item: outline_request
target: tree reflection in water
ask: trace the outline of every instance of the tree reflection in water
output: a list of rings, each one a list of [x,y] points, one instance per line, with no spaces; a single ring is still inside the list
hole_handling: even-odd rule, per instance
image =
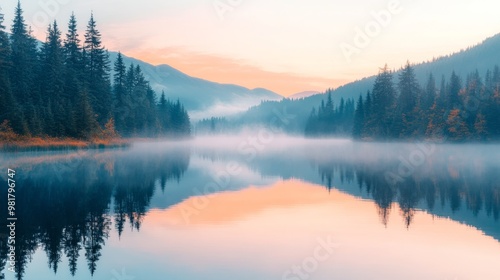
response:
[[[17,169],[16,213],[19,220],[16,229],[16,279],[23,279],[26,267],[37,250],[42,249],[47,255],[49,267],[56,273],[63,258],[67,258],[70,273],[76,275],[78,259],[84,255],[91,275],[95,273],[104,246],[110,235],[115,233],[120,237],[126,228],[139,231],[156,191],[165,192],[166,185],[170,180],[181,181],[190,164],[192,151],[189,147],[174,146],[170,147],[65,154],[28,155],[9,160],[10,167]],[[399,162],[388,157],[384,159],[353,160],[351,154],[333,156],[308,150],[306,154],[265,154],[250,162],[237,153],[225,150],[196,149],[196,156],[207,164],[236,160],[243,166],[264,176],[275,176],[287,179],[292,177],[315,183],[322,182],[329,190],[334,187],[355,195],[361,192],[363,196],[374,200],[382,223],[387,226],[390,212],[397,207],[407,227],[411,226],[416,211],[420,209],[433,213],[446,207],[452,213],[464,211],[475,216],[485,214],[494,224],[493,228],[497,228],[500,209],[500,185],[496,179],[500,167],[479,157],[470,162],[455,163],[444,156],[435,157],[413,173],[392,185],[385,177],[387,170],[397,170]],[[6,227],[1,227],[2,240],[0,247],[0,271],[7,267]],[[169,193],[170,204],[180,203],[185,198]],[[500,241],[500,233],[490,228],[488,234]],[[465,223],[481,228],[481,222],[477,219]],[[240,178],[244,188],[254,183]],[[198,173],[191,173],[193,180],[202,180]],[[6,220],[7,211],[0,211],[0,219]],[[1,188],[0,197],[6,197],[6,188]],[[187,189],[181,195],[194,195]],[[208,172],[202,168],[190,172]],[[0,162],[0,169],[8,168]]]
[[[64,255],[68,258],[70,274],[75,275],[78,261],[83,248],[89,270],[92,275],[96,271],[103,247],[110,235],[113,218],[117,233],[121,236],[127,220],[132,229],[139,230],[144,217],[155,191],[155,184],[160,183],[163,189],[170,179],[179,180],[188,167],[191,153],[188,149],[178,149],[138,156],[133,153],[116,151],[101,153],[80,153],[75,160],[75,155],[38,157],[26,163],[20,163],[17,168],[16,213],[18,220],[16,231],[16,263],[15,267],[17,279],[23,279],[26,267],[38,248],[42,248],[47,255],[49,267],[56,273]],[[0,271],[6,268],[7,245],[3,237],[1,248],[1,256]],[[6,211],[1,211],[0,219],[7,220]],[[6,191],[3,187],[0,196],[6,197]]]

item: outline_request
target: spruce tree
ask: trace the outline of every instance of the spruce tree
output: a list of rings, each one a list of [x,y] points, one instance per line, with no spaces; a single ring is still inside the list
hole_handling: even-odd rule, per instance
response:
[[[436,82],[434,77],[431,72],[428,78],[428,79],[424,94],[422,98],[421,106],[422,110],[426,111],[427,112],[430,110],[434,103],[436,98],[436,91],[437,93],[436,86]]]
[[[68,25],[68,30],[64,42],[64,50],[63,48],[66,69],[65,94],[74,104],[78,100],[79,94],[78,94],[82,89],[83,68],[82,53],[81,43],[78,34],[76,17],[73,12],[70,18]]]
[[[395,92],[392,73],[386,65],[380,72],[377,77],[372,91],[373,97],[372,113],[373,115],[373,134],[372,136],[378,139],[388,139],[391,134],[390,127],[391,129],[393,115],[395,107]]]
[[[76,117],[75,113],[79,99],[79,95],[83,90],[84,80],[83,82],[84,74],[83,56],[82,51],[81,42],[79,38],[77,27],[77,21],[73,12],[69,19],[68,30],[65,37],[63,45],[63,50],[65,66],[64,96],[69,102],[66,108],[68,114],[66,114],[67,119],[66,121],[67,127],[66,127],[68,136],[77,137],[78,132],[75,130],[76,122]]]
[[[88,90],[90,102],[94,111],[97,115],[97,119],[100,124],[103,125],[112,117],[112,103],[111,86],[109,76],[110,64],[108,54],[102,44],[101,34],[98,30],[92,13],[86,29],[84,46],[86,78],[86,86]]]
[[[97,134],[99,129],[99,125],[96,120],[95,115],[90,104],[89,99],[87,93],[83,91],[80,93],[77,106],[76,107],[76,118],[75,122],[76,128],[78,138],[89,140]]]
[[[47,39],[43,46],[41,55],[42,59],[42,64],[40,76],[40,84],[42,99],[48,102],[44,104],[47,108],[50,107],[51,116],[46,115],[46,119],[51,122],[51,127],[45,127],[45,133],[54,136],[64,136],[68,135],[68,131],[72,129],[71,122],[67,123],[70,115],[67,109],[71,109],[69,97],[65,95],[64,58],[61,37],[61,33],[55,20],[53,25],[49,25],[47,32]]]
[[[372,99],[372,95],[370,91],[368,91],[366,97],[363,108],[364,108],[365,114],[363,126],[362,131],[362,135],[364,136],[368,136],[366,135],[372,136],[372,129],[371,129],[374,122],[373,105]]]
[[[459,76],[453,71],[450,78],[450,82],[447,89],[446,101],[447,103],[447,109],[450,110],[456,109],[462,107],[462,102],[460,96],[460,90],[462,89],[461,80]]]
[[[13,128],[15,133],[19,134],[23,134],[27,132],[28,128],[23,115],[16,100],[13,98],[9,72],[11,69],[12,64],[10,60],[11,58],[11,53],[10,42],[7,34],[5,31],[5,27],[3,24],[4,16],[0,12],[0,124],[7,120],[11,128]]]
[[[495,66],[493,71],[491,80],[488,84],[488,97],[485,108],[484,108],[486,123],[487,130],[490,138],[496,140],[500,140],[500,71],[498,66]]]
[[[362,139],[363,127],[365,120],[365,114],[363,97],[360,95],[357,103],[356,108],[354,119],[353,134],[353,138],[356,139]]]
[[[396,114],[394,117],[394,122],[392,128],[391,134],[395,137],[409,138],[416,132],[418,124],[417,122],[419,113],[417,109],[421,90],[415,75],[414,71],[409,62],[406,65],[401,71],[399,75],[399,81],[398,85],[399,91],[399,97],[398,97]]]
[[[163,90],[158,105],[158,117],[160,125],[160,133],[164,135],[171,131],[172,122],[170,114],[170,109],[171,105],[166,99],[165,93]]]
[[[399,81],[398,85],[399,91],[399,95],[398,106],[401,112],[411,112],[417,105],[418,100],[420,92],[420,87],[416,78],[414,71],[409,62],[407,62],[406,66],[402,69],[399,75]]]
[[[116,126],[119,131],[124,129],[124,125],[125,117],[124,115],[127,111],[125,106],[126,88],[126,67],[123,60],[122,54],[118,52],[118,57],[114,64],[114,82],[113,86],[114,102],[114,115]]]
[[[154,91],[150,85],[148,81],[147,83],[146,102],[145,114],[146,112],[146,118],[147,136],[152,137],[157,135],[158,133],[159,127],[157,111],[156,102],[156,95]]]
[[[13,124],[13,129],[17,132],[27,134],[31,131],[36,134],[40,132],[39,120],[37,109],[40,109],[40,99],[35,88],[35,75],[38,63],[37,58],[38,54],[35,40],[29,31],[24,19],[23,12],[19,1],[15,10],[14,20],[11,30],[11,51],[10,60],[11,64],[10,73],[10,78],[13,97],[19,106],[20,112],[26,119],[26,126],[20,122]]]
[[[134,132],[135,126],[135,117],[134,112],[137,105],[136,101],[135,101],[133,92],[135,85],[135,68],[134,64],[130,64],[129,68],[127,69],[125,81],[125,86],[124,95],[122,99],[123,105],[119,107],[119,110],[117,118],[117,122],[119,122],[121,127],[118,128],[118,132],[122,135],[127,136],[131,136]]]
[[[443,139],[445,136],[445,129],[447,116],[446,111],[447,104],[446,85],[446,81],[444,75],[441,77],[440,89],[435,99],[435,101],[429,112],[429,120],[425,129],[426,129],[425,136],[430,139],[437,140]]]

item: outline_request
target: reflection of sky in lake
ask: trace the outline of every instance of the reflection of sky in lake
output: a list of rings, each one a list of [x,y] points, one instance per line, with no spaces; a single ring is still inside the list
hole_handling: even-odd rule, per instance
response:
[[[415,226],[408,230],[396,210],[391,216],[392,223],[386,228],[380,222],[376,214],[376,207],[372,201],[361,200],[335,190],[327,196],[324,188],[299,181],[285,181],[263,188],[251,188],[235,192],[219,194],[210,198],[211,204],[187,225],[172,223],[178,216],[181,204],[167,210],[151,212],[139,235],[132,235],[128,241],[139,255],[153,253],[144,265],[153,269],[161,267],[167,276],[171,268],[182,267],[193,274],[187,274],[185,279],[198,279],[202,275],[208,279],[239,279],[281,279],[282,273],[312,254],[317,244],[316,239],[331,237],[339,246],[329,260],[323,263],[310,279],[446,279],[458,274],[463,279],[496,279],[499,274],[496,264],[500,246],[493,238],[484,236],[480,231],[444,218],[437,218],[423,212],[417,212],[415,219]],[[187,278],[188,275],[197,276],[193,278]],[[151,266],[151,262],[159,264]]]
[[[69,273],[65,234],[59,237],[58,232],[66,232],[73,223],[93,227],[89,222],[102,214],[110,220],[109,230],[99,231],[105,235],[97,253],[96,270],[92,279],[118,279],[123,273],[140,279],[302,279],[297,275],[290,274],[284,278],[284,273],[313,255],[321,239],[331,238],[338,247],[311,272],[305,272],[312,279],[500,279],[497,264],[500,253],[498,210],[500,202],[500,188],[493,175],[499,170],[497,146],[478,147],[472,146],[437,147],[434,153],[400,185],[388,186],[382,171],[397,169],[398,155],[408,155],[415,149],[408,145],[363,144],[358,146],[347,141],[334,142],[320,141],[309,145],[297,141],[287,153],[278,141],[250,160],[244,154],[208,144],[185,148],[181,143],[139,145],[130,150],[98,152],[94,151],[69,155],[59,154],[9,154],[6,161],[0,160],[0,167],[7,163],[18,170],[20,183],[19,195],[37,205],[20,202],[25,211],[24,220],[37,225],[30,233],[38,244],[31,263],[27,263],[24,279],[91,279],[85,240],[79,254],[75,277]],[[229,162],[236,163],[240,171],[237,176],[227,176],[227,187],[201,196],[204,186],[221,177]],[[48,266],[56,256],[46,253],[58,251],[50,248],[61,248],[56,275]],[[120,212],[124,219],[120,237],[117,223]],[[82,209],[81,219],[71,205]],[[10,272],[4,271],[8,279],[14,279]],[[68,171],[76,165],[78,172]]]

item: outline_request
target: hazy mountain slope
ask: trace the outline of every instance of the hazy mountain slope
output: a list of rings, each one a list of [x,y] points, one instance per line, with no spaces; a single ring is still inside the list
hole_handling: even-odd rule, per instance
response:
[[[440,58],[432,61],[414,65],[416,75],[422,85],[426,83],[429,74],[433,73],[439,86],[442,75],[448,80],[453,70],[464,79],[470,73],[477,69],[483,78],[488,69],[493,69],[495,65],[500,65],[500,33],[490,38],[475,46],[451,55]],[[261,105],[250,109],[237,117],[240,122],[246,122],[247,119],[252,123],[259,123],[264,124],[270,122],[273,115],[272,110],[282,111],[285,110],[296,115],[295,121],[285,125],[286,130],[299,133],[303,133],[303,129],[306,121],[313,107],[318,107],[322,99],[326,99],[325,94],[320,94],[296,100],[290,100],[286,102],[266,102]],[[371,76],[337,88],[333,93],[333,99],[336,104],[343,98],[347,99],[352,98],[356,100],[360,94],[366,94],[367,91],[372,89],[375,80],[375,76]],[[397,72],[394,76],[394,82],[397,82]],[[399,67],[394,65],[389,65],[390,68]],[[407,63],[402,60],[401,65]],[[375,74],[378,69],[374,69]]]
[[[240,112],[247,110],[249,107],[257,105],[264,100],[281,100],[283,97],[271,91],[259,88],[251,90],[241,86],[229,84],[220,84],[189,76],[167,65],[155,66],[136,59],[124,56],[124,60],[127,65],[133,63],[141,67],[145,76],[150,82],[154,90],[159,94],[164,90],[168,99],[174,100],[178,99],[183,103],[194,119],[215,116],[223,116]],[[116,60],[117,52],[110,52],[110,57],[112,64]]]
[[[299,99],[309,97],[321,93],[317,91],[303,91],[305,92],[300,92],[292,95],[287,98],[291,99]]]

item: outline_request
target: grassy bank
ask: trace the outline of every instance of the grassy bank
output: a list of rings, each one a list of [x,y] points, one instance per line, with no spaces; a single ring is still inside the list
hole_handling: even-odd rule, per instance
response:
[[[99,149],[110,148],[125,147],[130,145],[129,141],[118,138],[114,139],[95,139],[86,141],[77,139],[66,138],[62,139],[56,138],[26,137],[19,137],[16,139],[10,139],[8,140],[4,139],[0,140],[0,151],[9,152],[36,151],[69,150],[92,149]]]
[[[14,132],[10,126],[8,121],[5,121],[0,124],[0,151],[9,152],[35,151],[70,150],[93,149],[98,149],[124,147],[129,146],[131,142],[121,139],[114,129],[114,122],[111,121],[109,125],[106,125],[106,129],[101,131],[89,139],[62,138],[46,137],[35,137],[27,135],[20,135]]]

